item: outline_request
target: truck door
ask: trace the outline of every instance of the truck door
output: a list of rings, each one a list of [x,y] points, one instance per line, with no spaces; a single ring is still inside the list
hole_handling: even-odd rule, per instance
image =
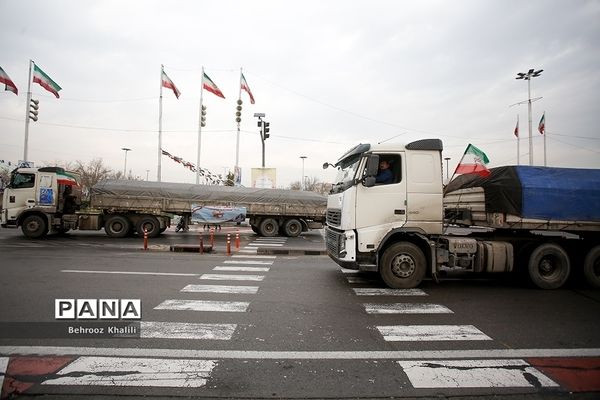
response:
[[[35,180],[36,176],[35,173],[21,172],[13,172],[9,185],[5,190],[3,208],[7,210],[7,221],[4,222],[16,221],[17,216],[26,208],[35,206]]]
[[[396,153],[390,154],[383,153],[379,154],[379,161],[387,161],[393,174],[393,179],[391,183],[377,183],[371,187],[365,187],[362,183],[357,184],[356,207],[356,224],[359,252],[369,252],[375,250],[387,232],[395,228],[403,226],[407,218],[406,201],[406,180],[404,176],[405,164],[404,153]]]

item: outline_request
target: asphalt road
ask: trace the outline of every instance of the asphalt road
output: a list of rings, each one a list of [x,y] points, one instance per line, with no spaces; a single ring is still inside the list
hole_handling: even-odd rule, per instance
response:
[[[171,244],[197,244],[200,232],[168,233],[149,242],[150,251],[143,251],[141,238],[111,239],[100,233],[78,232],[34,241],[24,239],[17,230],[0,230],[0,372],[4,378],[2,396],[47,394],[51,398],[111,398],[117,395],[152,397],[249,398],[355,398],[507,396],[513,398],[596,398],[600,392],[600,292],[574,282],[559,291],[536,290],[518,277],[490,279],[448,279],[439,284],[427,280],[415,291],[387,290],[375,275],[342,270],[325,256],[308,256],[323,249],[323,240],[319,230],[296,238],[260,239],[246,228],[240,228],[241,243],[231,256],[225,255],[225,234],[238,232],[237,227],[226,227],[215,236],[215,254],[175,253],[167,251]],[[55,334],[55,299],[141,299],[140,338],[93,338],[79,334]],[[87,325],[85,319],[59,322],[75,327]]]

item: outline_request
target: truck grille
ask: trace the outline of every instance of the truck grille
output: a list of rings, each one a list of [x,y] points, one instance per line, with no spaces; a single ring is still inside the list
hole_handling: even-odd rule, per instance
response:
[[[326,232],[327,236],[326,241],[327,249],[329,253],[337,256],[339,252],[340,234],[330,229],[326,229]]]
[[[338,228],[341,224],[341,210],[337,209],[327,209],[326,218],[327,224],[333,226],[338,226]]]

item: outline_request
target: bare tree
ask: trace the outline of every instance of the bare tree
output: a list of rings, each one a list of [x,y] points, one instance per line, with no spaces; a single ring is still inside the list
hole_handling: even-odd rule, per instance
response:
[[[318,178],[313,176],[314,177],[307,177],[304,184],[304,190],[309,191],[315,192],[323,194],[327,194],[331,189],[331,184],[320,182]],[[302,189],[300,181],[295,181],[290,184],[289,189],[294,190],[300,190]]]
[[[101,158],[96,158],[86,164],[79,160],[76,161],[74,171],[79,175],[82,188],[82,192],[84,196],[84,201],[89,201],[90,188],[102,180],[108,179],[116,173],[106,166],[105,166]]]

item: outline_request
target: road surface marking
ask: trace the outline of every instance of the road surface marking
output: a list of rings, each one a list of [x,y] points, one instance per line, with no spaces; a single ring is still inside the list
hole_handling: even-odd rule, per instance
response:
[[[286,242],[287,240],[287,238],[275,237],[259,237],[253,240],[258,241],[271,241]]]
[[[89,385],[112,386],[145,386],[168,387],[201,387],[205,385],[217,361],[207,360],[190,360],[139,358],[109,357],[81,357],[56,373],[63,376],[43,382],[44,385]]]
[[[361,296],[428,296],[425,292],[420,289],[400,289],[378,288],[353,288],[355,294]]]
[[[206,280],[223,280],[228,281],[226,280],[247,281],[263,281],[264,276],[258,275],[237,275],[215,274],[202,274],[199,279]]]
[[[181,291],[184,292],[209,293],[216,293],[239,294],[256,294],[259,288],[258,286],[237,286],[215,285],[195,285],[191,284],[184,287]]]
[[[257,249],[256,247],[252,248],[248,247],[244,247],[243,249],[239,250],[239,253],[255,254],[257,253]]]
[[[2,389],[4,380],[5,373],[8,365],[9,358],[5,357],[0,357],[0,390]]]
[[[393,351],[264,351],[183,349],[165,348],[138,348],[69,347],[53,346],[29,346],[0,346],[0,355],[6,356],[11,355],[62,355],[143,357],[203,359],[276,360],[417,360],[444,359],[504,359],[546,357],[600,357],[600,348],[542,349],[504,349],[466,350],[431,350],[417,351],[413,350]]]
[[[277,257],[278,256],[270,255],[233,255],[230,257],[234,258],[238,258],[257,259],[276,259]]]
[[[189,300],[169,299],[164,301],[153,309],[158,310],[176,310],[222,312],[245,312],[249,306],[249,302],[212,301],[200,300]]]
[[[223,261],[223,263],[228,264],[235,264],[254,265],[272,265],[274,261],[270,261],[252,260],[225,260],[227,261]]]
[[[402,368],[415,388],[472,388],[505,387],[553,387],[560,386],[523,360],[443,360],[401,361],[397,362]]]
[[[236,328],[236,324],[217,324],[195,323],[173,322],[150,322],[142,321],[140,324],[140,338],[178,339],[207,340],[230,340],[232,337]]]
[[[256,267],[236,266],[217,266],[212,269],[215,271],[220,271],[241,272],[267,272],[271,269],[268,267]]]
[[[365,309],[368,314],[448,314],[453,312],[445,306],[437,304],[426,304],[416,303],[418,304],[404,303],[381,304],[373,303],[367,303],[362,305],[364,305]]]
[[[249,243],[248,246],[255,247],[264,246],[269,247],[280,247],[284,246],[284,244],[278,243],[262,243],[252,242],[254,243]]]
[[[475,327],[471,325],[397,325],[395,326],[377,326],[377,328],[383,336],[386,341],[446,341],[479,340],[493,340]]]
[[[146,275],[169,276],[197,276],[200,274],[194,273],[177,273],[155,272],[150,272],[128,271],[112,271],[90,270],[61,270],[61,272],[66,273],[76,273],[99,274],[119,274],[142,275]]]

